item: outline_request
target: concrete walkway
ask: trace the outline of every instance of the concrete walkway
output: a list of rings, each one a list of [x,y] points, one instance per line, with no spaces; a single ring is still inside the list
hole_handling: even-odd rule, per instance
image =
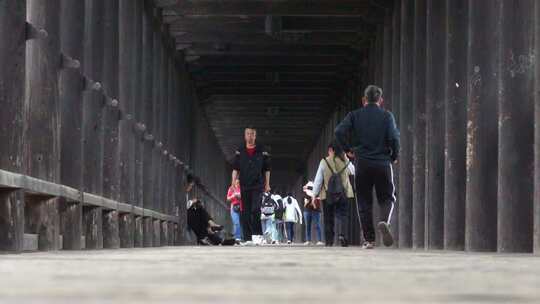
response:
[[[0,303],[234,303],[540,303],[540,257],[520,255],[478,254],[381,250],[366,251],[356,248],[254,247],[178,247],[165,248],[76,252],[38,253],[15,255],[0,255]]]

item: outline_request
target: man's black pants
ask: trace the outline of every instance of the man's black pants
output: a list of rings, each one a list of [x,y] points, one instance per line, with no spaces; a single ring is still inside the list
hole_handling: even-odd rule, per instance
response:
[[[336,236],[342,236],[346,239],[348,239],[349,217],[350,199],[344,199],[340,201],[330,204],[329,204],[327,200],[323,200],[322,203],[324,215],[324,227],[325,241],[327,246],[332,246],[337,240]]]
[[[251,190],[241,191],[242,200],[243,204],[243,210],[241,213],[241,223],[244,237],[244,241],[252,241],[252,235],[262,235],[261,216],[261,211],[262,189],[253,189]]]
[[[393,207],[396,200],[395,193],[395,187],[393,181],[393,172],[391,164],[379,164],[359,159],[356,164],[356,178],[356,188],[357,200],[360,213],[362,228],[365,240],[371,242],[375,242],[375,235],[373,219],[373,188],[375,188],[377,199],[380,206],[380,213],[377,221],[389,222],[392,215]]]

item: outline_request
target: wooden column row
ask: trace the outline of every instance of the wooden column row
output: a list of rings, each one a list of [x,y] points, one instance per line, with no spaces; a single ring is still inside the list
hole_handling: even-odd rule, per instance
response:
[[[538,27],[539,4],[530,0],[509,1],[505,0],[448,0],[443,4],[433,0],[417,0],[413,2],[396,1],[391,20],[385,20],[383,49],[387,63],[380,67],[388,108],[394,111],[399,122],[402,136],[402,148],[399,169],[399,225],[394,221],[392,229],[399,239],[399,247],[479,251],[528,252],[538,249],[539,219],[538,120],[534,113],[538,110],[538,68],[535,54],[540,38]]]
[[[180,109],[175,103],[180,95],[172,47],[166,49],[162,46],[167,41],[154,39],[154,32],[164,30],[157,17],[161,12],[152,8],[150,1],[125,1],[121,0],[73,1],[62,0],[46,1],[3,1],[0,14],[0,63],[5,67],[0,74],[0,97],[3,108],[0,125],[0,138],[4,144],[0,148],[0,169],[20,173],[133,205],[174,214],[176,177],[182,173],[172,154],[165,155],[159,148],[181,153],[180,147],[164,148],[170,145],[178,145],[172,129],[176,126],[160,118],[174,119]],[[45,250],[62,248],[69,249],[143,246],[145,228],[150,232],[149,222],[155,219],[89,205],[81,199],[61,199],[47,195],[28,194],[24,190],[0,189],[0,248],[11,250],[21,250],[25,234],[38,234],[39,248]],[[155,99],[152,90],[160,90],[159,101],[163,116],[158,119],[162,141],[157,146],[146,126],[153,124]],[[146,172],[164,172],[164,190],[169,196],[153,198],[153,188],[145,183],[153,183],[153,176],[145,177]],[[143,63],[153,63],[153,53],[160,47],[160,81],[155,81],[151,68],[142,68]],[[168,245],[172,239],[166,232],[175,228],[172,224],[152,223],[164,231]],[[154,170],[153,157],[147,157],[157,150],[161,170]]]

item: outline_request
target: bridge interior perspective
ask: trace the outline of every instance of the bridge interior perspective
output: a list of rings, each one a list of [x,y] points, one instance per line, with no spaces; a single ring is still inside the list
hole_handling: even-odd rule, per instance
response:
[[[431,303],[534,303],[540,300],[540,99],[540,1],[531,0],[0,0],[0,286],[0,303],[147,302],[308,302]],[[365,88],[372,83],[383,88],[383,107],[394,114],[401,137],[400,160],[393,166],[397,200],[390,228],[395,241],[391,248],[383,248],[379,235],[375,251],[360,250],[363,238],[356,205],[350,204],[348,233],[351,248],[318,248],[299,245],[305,240],[305,226],[296,225],[297,243],[289,246],[211,248],[197,246],[187,227],[187,198],[199,197],[216,222],[232,230],[230,207],[226,200],[236,148],[243,144],[245,127],[257,128],[257,142],[265,145],[271,157],[271,188],[280,193],[291,193],[301,201],[303,185],[314,178],[337,126],[349,112],[361,107]],[[195,181],[195,188],[186,194],[187,179]]]

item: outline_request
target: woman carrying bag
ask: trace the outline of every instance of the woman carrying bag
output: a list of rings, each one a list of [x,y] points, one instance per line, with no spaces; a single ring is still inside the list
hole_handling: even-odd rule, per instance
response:
[[[234,183],[228,190],[227,197],[227,201],[229,201],[231,205],[230,206],[230,212],[233,224],[234,230],[234,237],[237,242],[241,241],[242,237],[242,231],[240,221],[240,215],[243,208],[241,198],[241,194],[240,183],[238,179]]]

